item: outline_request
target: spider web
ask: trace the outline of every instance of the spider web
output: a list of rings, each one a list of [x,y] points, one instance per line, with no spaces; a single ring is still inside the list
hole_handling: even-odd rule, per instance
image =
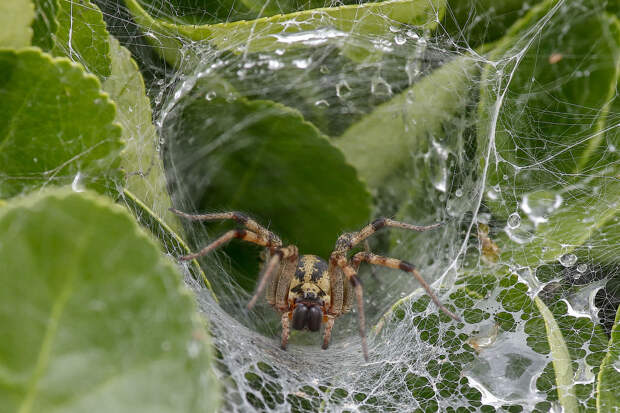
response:
[[[465,322],[456,323],[441,315],[410,277],[386,269],[362,270],[371,361],[362,360],[355,311],[336,320],[330,349],[322,351],[316,334],[292,333],[288,351],[279,350],[279,318],[265,303],[247,312],[257,251],[242,246],[200,260],[214,294],[185,266],[186,280],[210,326],[218,356],[217,372],[222,384],[225,411],[416,411],[559,411],[567,406],[594,409],[596,376],[618,304],[618,195],[620,118],[617,83],[600,100],[594,82],[580,81],[618,68],[618,38],[604,28],[589,48],[562,49],[564,36],[604,14],[606,4],[586,1],[519,4],[497,17],[494,9],[482,2],[468,11],[430,7],[431,15],[422,25],[404,25],[382,14],[375,14],[388,29],[382,33],[336,30],[323,15],[316,27],[279,38],[279,46],[257,51],[233,36],[224,48],[137,24],[122,3],[98,0],[109,29],[134,55],[146,80],[160,139],[144,152],[138,173],[157,169],[160,181],[144,180],[152,193],[168,186],[175,208],[194,212],[203,201],[194,195],[203,193],[239,149],[252,150],[249,142],[235,141],[235,131],[223,133],[197,152],[173,156],[169,152],[190,144],[191,136],[180,136],[189,109],[198,101],[270,100],[295,109],[344,152],[347,161],[367,166],[356,171],[369,184],[374,200],[372,216],[390,216],[421,224],[441,221],[446,223],[434,233],[408,234],[391,230],[377,236],[370,246],[377,252],[416,263],[443,302],[461,314]],[[141,2],[154,17],[177,23],[203,24],[255,18],[323,6],[341,6],[341,2],[205,2],[185,0]],[[398,134],[401,144],[396,151],[402,161],[398,169],[386,171],[362,156],[349,158],[347,132],[358,123],[370,128],[374,121],[386,127],[386,134],[352,142],[372,148]],[[194,250],[229,227],[184,224],[185,239]],[[179,52],[175,68],[154,53],[153,41],[173,40]],[[568,380],[576,390],[568,391],[557,377],[562,357],[570,355]],[[137,216],[164,240],[167,230],[137,209]],[[220,112],[206,114],[197,128],[215,128]],[[163,211],[168,206],[156,195],[145,202],[151,211]],[[172,259],[185,253],[175,241],[165,243]],[[272,115],[268,111],[250,114],[248,124]],[[560,331],[564,344],[549,340],[548,330]],[[493,34],[502,23],[504,30],[521,18],[505,37]],[[536,78],[540,64],[547,64],[552,75]],[[252,33],[253,39],[274,36],[265,28]],[[564,60],[572,69],[553,72]],[[362,59],[350,50],[364,50]],[[162,153],[164,162],[152,159]],[[250,264],[238,267],[236,259]],[[438,126],[428,126],[436,117]]]

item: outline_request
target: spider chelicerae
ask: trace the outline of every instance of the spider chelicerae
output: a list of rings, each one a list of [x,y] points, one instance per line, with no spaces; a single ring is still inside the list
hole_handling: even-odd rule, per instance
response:
[[[181,217],[197,221],[233,220],[245,227],[228,231],[198,252],[180,257],[181,260],[190,260],[203,256],[235,238],[265,247],[268,252],[266,265],[255,293],[247,305],[250,310],[255,304],[259,295],[266,289],[266,299],[281,315],[282,332],[281,341],[281,349],[287,348],[291,322],[293,328],[299,330],[307,329],[314,332],[319,331],[321,324],[325,324],[322,349],[328,348],[335,319],[351,310],[354,294],[356,298],[359,328],[364,358],[368,361],[362,286],[357,277],[359,266],[362,262],[398,269],[412,274],[422,286],[431,299],[442,311],[455,320],[460,321],[459,317],[447,309],[440,301],[413,265],[402,260],[376,255],[367,251],[359,252],[348,258],[350,251],[381,228],[392,227],[418,231],[425,231],[439,227],[441,224],[418,226],[385,218],[377,219],[357,232],[345,233],[339,236],[328,261],[314,255],[299,255],[298,248],[293,245],[284,246],[279,237],[247,216],[239,212],[229,212],[205,214],[190,214],[171,208],[170,210]]]

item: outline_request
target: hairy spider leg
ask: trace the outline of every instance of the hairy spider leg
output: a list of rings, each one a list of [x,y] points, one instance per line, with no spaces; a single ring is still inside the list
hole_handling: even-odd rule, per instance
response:
[[[289,324],[290,319],[289,316],[289,312],[284,312],[281,316],[282,333],[281,340],[281,349],[286,350],[288,342],[289,334],[290,333]]]
[[[440,227],[444,223],[439,223],[426,226],[422,226],[414,225],[386,218],[380,218],[375,220],[370,224],[364,227],[358,232],[342,234],[337,240],[336,245],[335,252],[343,253],[347,252],[382,228],[387,227],[401,228],[421,232],[433,229]]]
[[[365,328],[365,318],[363,302],[363,292],[361,284],[357,277],[357,270],[361,261],[367,261],[363,258],[369,258],[374,255],[368,252],[357,253],[358,259],[351,264],[347,258],[347,253],[357,245],[371,236],[380,229],[386,227],[391,227],[419,231],[425,231],[437,228],[443,224],[439,223],[425,226],[414,225],[386,218],[380,218],[367,225],[357,232],[341,234],[336,243],[335,248],[330,257],[330,262],[336,266],[341,268],[347,279],[352,285],[356,296],[359,328],[363,353],[365,360],[368,361],[368,355],[367,342]],[[414,275],[423,286],[433,301],[444,311],[453,318],[459,320],[459,318],[448,310],[441,304],[428,285],[412,265],[405,263],[409,266],[406,271],[413,273]],[[395,268],[404,269],[399,267],[399,260],[395,260],[397,265]],[[378,265],[385,265],[383,261]],[[389,264],[394,264],[390,260]]]
[[[205,255],[211,251],[236,238],[239,239],[273,249],[277,247],[268,239],[248,230],[242,229],[235,229],[227,232],[205,247],[198,252],[180,257],[180,260],[186,261],[187,260],[191,260]]]
[[[365,325],[365,316],[363,302],[363,291],[362,286],[357,276],[357,272],[345,258],[340,258],[335,263],[341,268],[347,279],[353,286],[356,298],[358,318],[358,325],[363,354],[365,361],[369,361]]]
[[[422,277],[412,264],[402,260],[377,255],[367,252],[361,252],[354,255],[351,260],[355,268],[359,268],[359,264],[363,261],[370,264],[379,265],[395,269],[399,269],[403,271],[411,273],[422,286],[425,290],[427,294],[438,307],[446,314],[457,321],[461,321],[460,317],[459,317],[445,307],[434,293],[428,284]]]
[[[327,321],[325,325],[324,335],[322,349],[326,350],[329,346],[330,341],[331,337],[331,333],[334,325],[335,319],[336,318],[332,315],[328,315],[327,317]]]
[[[251,231],[265,238],[269,239],[274,246],[278,247],[282,245],[282,242],[278,236],[244,214],[236,211],[206,214],[189,214],[178,210],[174,208],[169,208],[170,211],[186,219],[197,221],[213,221],[231,219],[243,225]]]
[[[263,291],[268,282],[275,270],[283,259],[294,258],[298,256],[297,248],[293,246],[289,246],[284,248],[277,248],[273,253],[273,255],[270,259],[262,275],[255,293],[247,305],[248,310],[249,309],[253,308],[259,296]]]

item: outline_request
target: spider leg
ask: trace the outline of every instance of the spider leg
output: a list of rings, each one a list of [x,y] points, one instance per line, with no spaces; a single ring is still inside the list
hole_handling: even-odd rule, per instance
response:
[[[331,337],[331,332],[334,325],[335,320],[335,316],[328,316],[324,332],[324,335],[322,349],[327,349],[329,345]]]
[[[398,259],[379,256],[369,252],[361,252],[354,255],[351,260],[351,261],[356,268],[363,261],[373,264],[402,270],[413,274],[416,279],[422,286],[425,290],[427,294],[438,307],[446,314],[457,321],[461,321],[460,317],[449,310],[443,305],[427,283],[422,277],[412,264]]]
[[[279,237],[244,214],[235,211],[219,213],[203,214],[189,214],[178,210],[174,208],[170,208],[169,210],[177,215],[190,220],[199,221],[213,221],[231,219],[243,225],[251,231],[271,241],[271,243],[277,246],[281,246],[282,243]]]
[[[335,252],[340,254],[344,254],[369,237],[382,228],[387,227],[401,228],[420,232],[435,229],[443,224],[439,223],[426,226],[418,226],[386,218],[378,218],[370,224],[364,227],[359,232],[341,234],[336,243]]]
[[[368,352],[365,328],[365,318],[363,302],[363,293],[362,286],[356,275],[356,271],[352,265],[343,257],[336,257],[332,256],[332,259],[335,265],[341,268],[348,281],[352,284],[355,294],[357,303],[358,323],[359,331],[364,359],[368,362]]]
[[[273,253],[266,267],[260,280],[257,288],[255,293],[247,305],[247,308],[250,309],[254,306],[259,296],[263,291],[268,282],[275,270],[283,259],[287,259],[291,257],[296,257],[298,253],[297,252],[297,248],[292,246],[284,248],[277,248]]]
[[[289,317],[291,313],[292,312],[283,312],[281,318],[282,329],[281,344],[281,349],[286,350],[288,342],[289,332],[289,323],[290,319]]]
[[[204,246],[199,252],[179,257],[182,261],[191,260],[203,256],[215,249],[235,238],[270,248],[276,248],[280,246],[274,245],[271,240],[248,230],[242,229],[235,229],[227,232],[205,247]]]
[[[365,252],[369,252],[371,251],[368,239],[365,239],[364,242],[364,250]],[[377,279],[377,277],[375,267],[371,267],[371,275],[373,278],[379,282],[381,281]],[[358,269],[359,268],[356,268],[356,272]]]

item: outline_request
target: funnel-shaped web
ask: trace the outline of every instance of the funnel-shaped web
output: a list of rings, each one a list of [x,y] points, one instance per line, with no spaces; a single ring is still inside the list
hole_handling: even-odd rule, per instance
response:
[[[197,214],[240,209],[305,253],[327,257],[340,233],[359,229],[376,217],[385,216],[418,225],[444,223],[436,231],[414,234],[391,228],[372,238],[369,247],[375,253],[413,262],[443,302],[463,319],[458,323],[440,312],[409,273],[362,264],[359,274],[364,286],[369,362],[362,357],[355,313],[337,318],[329,350],[321,350],[321,334],[292,332],[287,352],[279,349],[279,316],[261,299],[251,312],[246,309],[264,259],[259,249],[234,242],[199,259],[211,289],[197,279],[194,263],[180,263],[210,328],[219,358],[217,370],[222,386],[225,411],[461,411],[572,411],[595,409],[600,371],[618,301],[620,104],[617,82],[620,71],[620,24],[613,5],[595,0],[523,2],[400,0],[374,3],[342,2],[219,2],[204,9],[194,1],[125,1],[127,8],[100,0],[112,32],[125,33],[125,44],[139,61],[152,99],[159,136],[156,145],[164,165],[155,164],[160,181],[142,183],[154,192],[166,184],[176,209]],[[183,222],[181,236],[193,252],[235,226]],[[175,260],[189,252],[167,241],[167,253]],[[157,212],[165,206],[159,197],[147,197],[146,206]]]

